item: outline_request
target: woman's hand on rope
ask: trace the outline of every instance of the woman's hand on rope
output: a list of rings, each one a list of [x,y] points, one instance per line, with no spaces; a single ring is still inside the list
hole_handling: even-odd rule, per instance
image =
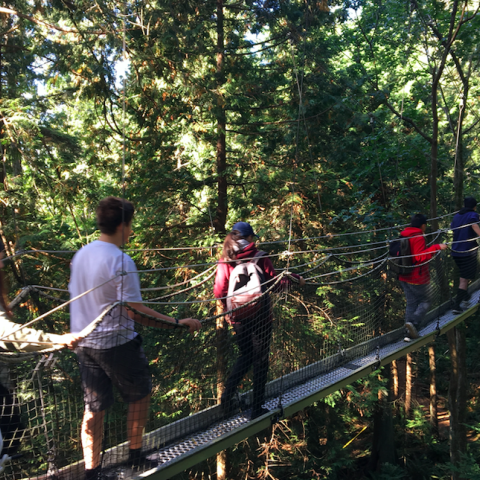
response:
[[[190,318],[186,318],[178,321],[179,324],[183,324],[189,327],[189,330],[191,334],[193,334],[197,331],[199,331],[201,327],[201,323],[198,319]]]

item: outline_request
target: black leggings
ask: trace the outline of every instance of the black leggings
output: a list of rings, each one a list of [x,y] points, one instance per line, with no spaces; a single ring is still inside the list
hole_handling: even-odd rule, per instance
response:
[[[232,325],[235,332],[234,337],[239,348],[240,353],[226,382],[222,403],[230,401],[235,393],[237,386],[245,375],[253,365],[253,408],[259,409],[264,402],[265,396],[265,386],[267,378],[269,363],[270,344],[272,333],[272,324],[268,314],[267,319],[263,318],[257,318]]]

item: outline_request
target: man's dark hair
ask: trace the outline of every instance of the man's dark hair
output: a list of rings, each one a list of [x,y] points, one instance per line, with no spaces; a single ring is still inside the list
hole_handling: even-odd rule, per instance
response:
[[[473,197],[468,197],[464,198],[464,204],[465,208],[468,208],[473,209],[477,204],[477,202],[475,198]]]
[[[96,211],[97,221],[97,225],[101,232],[108,235],[113,235],[116,231],[117,227],[123,222],[128,225],[132,220],[134,213],[134,205],[129,201],[116,197],[110,196],[100,201]]]
[[[421,228],[422,225],[427,224],[427,219],[425,215],[421,214],[416,214],[411,217],[411,224],[410,222],[411,227]]]

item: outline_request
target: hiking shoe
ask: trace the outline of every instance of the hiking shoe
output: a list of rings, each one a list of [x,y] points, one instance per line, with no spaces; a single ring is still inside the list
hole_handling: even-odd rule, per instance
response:
[[[404,341],[407,342],[411,342],[412,340],[407,334],[404,338]]]
[[[453,313],[456,314],[461,314],[464,310],[461,306],[457,305],[455,305],[452,310]]]
[[[406,331],[407,329],[408,334],[407,336],[411,339],[415,339],[419,338],[419,334],[415,325],[410,322],[407,322],[405,325]]]

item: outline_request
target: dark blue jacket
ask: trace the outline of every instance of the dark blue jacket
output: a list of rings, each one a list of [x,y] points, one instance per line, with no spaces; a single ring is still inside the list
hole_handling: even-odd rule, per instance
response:
[[[455,215],[452,221],[451,226],[453,233],[452,256],[457,257],[462,257],[472,255],[476,255],[478,247],[476,240],[477,236],[471,225],[471,224],[479,222],[479,214],[473,210],[465,208]],[[458,228],[464,226],[464,228]]]

